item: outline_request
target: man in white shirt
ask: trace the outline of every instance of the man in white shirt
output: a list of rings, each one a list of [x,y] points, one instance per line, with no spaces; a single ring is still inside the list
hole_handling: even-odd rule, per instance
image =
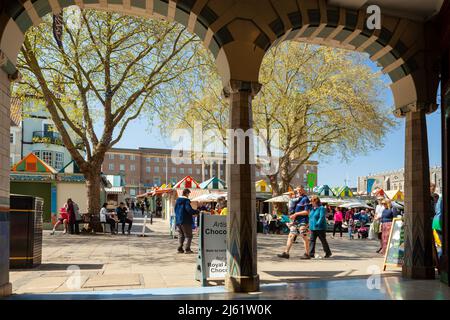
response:
[[[382,239],[381,234],[382,236],[381,229],[381,220],[382,214],[385,208],[382,202],[384,199],[383,197],[379,197],[378,200],[378,204],[375,209],[374,226],[374,232],[380,241],[380,247],[377,251],[378,254],[382,249]]]

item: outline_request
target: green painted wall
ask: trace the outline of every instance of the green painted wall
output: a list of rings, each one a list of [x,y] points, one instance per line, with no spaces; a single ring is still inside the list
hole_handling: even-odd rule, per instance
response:
[[[10,182],[10,193],[13,194],[28,195],[40,197],[44,199],[44,207],[43,218],[44,222],[51,222],[51,183],[27,182]]]

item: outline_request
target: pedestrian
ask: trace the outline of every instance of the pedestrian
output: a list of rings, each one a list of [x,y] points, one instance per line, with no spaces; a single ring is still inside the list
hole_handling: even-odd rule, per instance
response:
[[[375,214],[373,222],[373,232],[378,239],[380,244],[380,245],[379,249],[375,252],[380,253],[381,251],[383,246],[382,237],[381,220],[382,214],[384,210],[384,206],[382,202],[383,202],[384,198],[383,197],[379,197],[378,199],[378,203],[375,209]]]
[[[382,213],[381,221],[382,237],[382,250],[379,252],[383,255],[386,253],[387,245],[390,234],[391,229],[393,220],[396,215],[393,210],[391,205],[391,201],[389,199],[385,199],[382,203],[384,205],[384,209]]]
[[[132,224],[132,220],[129,220],[127,217],[127,211],[128,211],[123,202],[120,202],[119,206],[116,209],[116,214],[120,223],[122,223],[122,234],[125,234],[125,224],[128,223],[128,234],[130,234]]]
[[[312,196],[311,201],[312,207],[309,214],[309,221],[310,237],[309,244],[310,242],[309,251],[309,257],[302,257],[302,259],[309,259],[315,257],[315,247],[317,238],[319,238],[322,244],[325,254],[324,258],[328,258],[332,256],[332,253],[329,247],[326,237],[326,226],[327,228],[326,219],[326,210],[321,204],[320,200],[318,196]]]
[[[175,223],[178,230],[178,241],[179,239],[178,253],[183,253],[190,254],[194,253],[191,249],[192,233],[193,215],[198,214],[198,210],[194,210],[191,206],[189,198],[190,190],[188,189],[184,189],[181,197],[176,200],[175,207]],[[183,251],[184,242],[186,239],[186,245]]]
[[[69,232],[70,234],[74,234],[75,230],[74,231],[74,227],[76,223],[76,216],[74,208],[74,204],[71,198],[69,198],[66,203],[65,206],[65,208],[69,218],[68,220]]]
[[[100,221],[103,222],[108,223],[110,226],[111,234],[113,235],[117,233],[116,230],[116,220],[113,219],[108,212],[107,207],[107,203],[104,203],[100,211]]]
[[[350,209],[346,212],[345,219],[345,220],[347,224],[349,239],[351,240],[355,237],[353,236],[354,224],[354,213],[352,209]]]
[[[276,255],[281,258],[289,259],[290,256],[289,253],[292,246],[297,235],[301,235],[304,245],[305,252],[302,258],[309,258],[309,241],[308,237],[309,233],[308,226],[309,221],[308,217],[310,208],[310,201],[303,186],[301,186],[296,189],[299,197],[299,200],[295,208],[295,213],[290,216],[292,223],[288,224],[289,229],[289,233],[284,252],[281,254]]]
[[[334,238],[337,228],[338,230],[339,228],[340,234],[341,239],[343,235],[342,222],[343,224],[343,214],[340,208],[337,208],[336,212],[334,214],[334,220],[333,235],[332,237]]]
[[[131,208],[130,206],[131,210],[132,212],[133,210],[133,214],[134,213],[136,209],[135,203],[132,199],[131,204]]]
[[[145,213],[145,205],[143,201],[140,202],[140,207],[142,214],[143,217]]]
[[[65,207],[64,207],[60,209],[60,215],[58,219],[58,220],[54,226],[52,232],[49,234],[54,235],[55,233],[55,231],[57,227],[61,224],[63,224],[64,228],[64,230],[63,234],[66,234],[68,230],[69,215],[68,214]]]

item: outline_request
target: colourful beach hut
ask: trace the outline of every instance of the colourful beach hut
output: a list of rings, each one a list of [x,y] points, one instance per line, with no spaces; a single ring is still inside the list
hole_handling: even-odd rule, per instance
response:
[[[377,189],[373,191],[373,195],[375,195],[377,197],[384,197],[386,196],[385,191],[381,188],[377,188]]]
[[[335,194],[338,197],[352,197],[354,196],[353,193],[348,186],[342,186],[344,187],[340,187]]]
[[[226,183],[222,180],[216,177],[212,177],[212,178],[201,183],[200,186],[201,189],[222,189],[220,190],[226,189]]]
[[[404,201],[404,195],[402,191],[398,190],[390,190],[385,192],[386,196],[391,200],[400,201]]]
[[[26,172],[41,173],[45,173],[56,174],[57,172],[54,168],[49,165],[42,160],[33,153],[30,153],[26,156],[20,161],[12,167],[11,172]]]
[[[194,180],[191,176],[187,176],[175,184],[174,188],[177,189],[187,189],[185,188],[192,189],[199,189],[200,187],[199,183]]]
[[[331,188],[327,185],[321,185],[321,186],[314,188],[314,192],[315,192],[320,196],[335,196],[335,194]]]

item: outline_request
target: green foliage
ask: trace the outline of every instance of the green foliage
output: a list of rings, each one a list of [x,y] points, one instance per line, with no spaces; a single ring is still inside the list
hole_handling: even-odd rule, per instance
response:
[[[364,62],[362,55],[343,50],[293,42],[285,42],[269,50],[260,69],[260,82],[263,88],[253,101],[253,115],[255,128],[266,132],[266,136],[271,137],[274,129],[278,129],[280,134],[280,169],[277,174],[269,177],[273,188],[278,189],[278,177],[282,182],[281,190],[275,192],[287,191],[290,182],[300,167],[314,156],[321,159],[325,157],[337,154],[344,160],[352,157],[354,153],[363,153],[382,146],[385,134],[396,124],[391,113],[382,103],[386,88],[379,75],[374,73]],[[189,84],[192,89],[187,97],[177,96],[178,102],[171,104],[172,113],[176,118],[178,127],[192,127],[195,121],[202,121],[204,129],[218,129],[223,138],[228,125],[228,103],[221,93],[221,82],[211,63],[206,63],[204,68],[210,68],[193,78],[194,84]],[[269,147],[266,153],[274,155],[279,151]],[[163,127],[167,122],[163,120]]]

